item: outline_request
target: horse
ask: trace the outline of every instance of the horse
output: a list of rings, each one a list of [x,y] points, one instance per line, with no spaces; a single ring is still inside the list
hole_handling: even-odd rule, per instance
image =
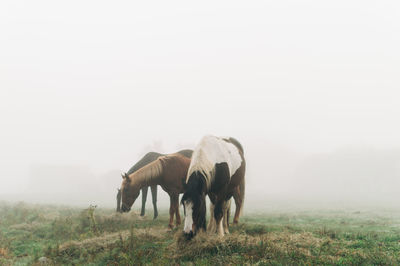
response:
[[[128,174],[122,175],[123,179],[121,187],[121,211],[126,212],[130,211],[131,207],[138,196],[142,188],[146,186],[153,186],[160,185],[165,192],[167,192],[170,198],[170,208],[169,210],[170,218],[168,226],[171,230],[173,227],[174,213],[176,217],[176,226],[181,225],[181,220],[179,212],[179,194],[184,193],[184,185],[191,159],[177,153],[168,155],[162,156],[133,173],[129,175]]]
[[[184,208],[184,234],[187,239],[191,239],[198,231],[202,230],[206,231],[206,205],[205,196],[208,195],[211,202],[210,206],[211,218],[208,226],[208,230],[215,230],[220,236],[224,236],[225,233],[229,233],[228,226],[230,203],[230,198],[236,194],[240,202],[236,202],[237,204],[234,221],[236,224],[243,209],[245,174],[246,163],[242,146],[235,138],[223,138],[212,136],[204,136],[194,150],[186,179],[186,191],[181,199],[181,203]]]
[[[141,168],[146,165],[154,161],[161,156],[165,156],[167,154],[156,153],[158,152],[149,152],[142,158],[133,166],[129,170],[127,173],[129,175],[133,173]],[[151,186],[152,199],[154,214],[153,219],[156,219],[158,215],[157,204],[157,185],[153,185],[155,186]],[[147,198],[148,189],[149,185],[142,188],[142,204],[140,216],[145,216],[145,206]],[[188,149],[184,149],[186,150],[181,150],[176,152],[188,158],[191,158],[193,151]],[[121,211],[120,205],[121,197],[121,191],[122,190],[118,189],[117,198],[117,212]]]

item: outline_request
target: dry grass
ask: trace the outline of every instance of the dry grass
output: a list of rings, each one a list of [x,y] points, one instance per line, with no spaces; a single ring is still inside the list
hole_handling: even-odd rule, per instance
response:
[[[304,214],[255,214],[242,217],[240,226],[231,227],[231,233],[222,238],[214,234],[200,233],[191,241],[187,241],[183,236],[180,228],[171,232],[167,230],[168,213],[161,213],[159,219],[153,221],[150,217],[140,218],[137,213],[117,214],[111,210],[97,209],[91,218],[87,209],[54,208],[50,207],[43,208],[22,206],[6,206],[0,209],[0,265],[39,265],[42,256],[55,265],[67,264],[82,265],[144,265],[148,264],[159,265],[189,265],[193,263],[197,265],[241,265],[245,264],[278,265],[400,265],[400,228],[392,213],[386,216],[332,212],[325,214],[311,212]],[[96,231],[93,227],[93,216],[96,224]]]
[[[58,247],[60,253],[69,253],[77,249],[84,249],[89,250],[93,252],[104,250],[114,247],[122,242],[128,241],[128,239],[130,236],[130,230],[124,230],[117,233],[106,233],[100,236],[96,237],[88,238],[81,241],[69,241],[62,244]],[[133,230],[133,234],[136,239],[157,240],[162,240],[167,232],[166,228],[147,228],[145,229],[139,229]]]
[[[0,248],[0,257],[8,257],[9,252],[7,248]]]
[[[33,231],[41,227],[43,225],[39,222],[33,222],[31,223],[22,223],[9,226],[10,229],[20,230]]]
[[[177,262],[181,261],[186,262],[206,259],[211,262],[220,263],[214,259],[219,257],[219,261],[229,261],[234,264],[239,264],[244,261],[252,263],[258,262],[271,263],[278,261],[282,261],[289,264],[297,262],[322,262],[332,264],[339,264],[342,257],[356,257],[362,261],[368,260],[371,254],[369,252],[347,249],[356,241],[341,241],[333,239],[327,236],[323,237],[316,236],[309,232],[303,232],[295,233],[287,231],[275,232],[268,232],[258,235],[251,235],[240,232],[234,232],[223,237],[214,234],[200,233],[190,241],[186,240],[179,229],[171,234],[165,227],[152,227],[154,228],[136,229],[131,233],[129,229],[115,233],[110,233],[80,241],[69,241],[59,246],[58,256],[69,257],[78,257],[82,252],[93,255],[119,247],[123,250],[129,245],[130,237],[134,237],[133,244],[136,248],[145,243],[162,243],[171,240],[164,248],[163,258],[168,260]],[[394,261],[392,257],[387,257],[387,261]]]
[[[222,255],[224,253],[228,256],[235,253],[239,253],[249,259],[259,259],[263,258],[266,260],[273,257],[280,257],[290,255],[310,260],[316,258],[311,253],[310,248],[319,249],[332,240],[318,238],[307,232],[301,233],[279,232],[270,232],[255,236],[244,234],[239,232],[235,232],[224,237],[220,237],[214,234],[203,233],[199,233],[196,237],[189,241],[184,238],[180,232],[176,232],[175,237],[176,241],[169,247],[173,259],[201,257],[204,254],[210,253]],[[331,256],[330,261],[335,262],[335,257]]]

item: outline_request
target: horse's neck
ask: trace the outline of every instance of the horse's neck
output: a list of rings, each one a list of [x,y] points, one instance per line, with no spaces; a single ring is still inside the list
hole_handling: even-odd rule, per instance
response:
[[[163,173],[161,163],[159,160],[157,160],[153,162],[140,169],[133,174],[133,178],[132,178],[135,185],[135,186],[139,186],[141,188],[148,186],[156,185],[160,183],[160,180]]]
[[[154,162],[158,158],[161,156],[163,156],[164,155],[156,152],[150,152],[145,155],[133,166],[129,169],[128,174],[128,175],[133,173],[150,163]]]

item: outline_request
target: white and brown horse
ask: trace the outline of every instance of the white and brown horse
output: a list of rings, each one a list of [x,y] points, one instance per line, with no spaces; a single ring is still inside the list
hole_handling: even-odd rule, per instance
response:
[[[179,210],[179,194],[184,192],[184,185],[191,159],[177,153],[158,157],[156,160],[146,165],[133,173],[129,175],[123,175],[123,179],[121,187],[121,211],[126,212],[130,211],[131,207],[136,199],[139,195],[141,189],[146,186],[154,186],[159,185],[170,195],[170,208],[169,212],[170,216],[169,227],[172,228],[173,224],[174,214],[176,217],[176,225],[180,225],[181,221]]]
[[[205,196],[208,195],[211,201],[210,212],[211,217],[208,230],[216,230],[221,237],[228,232],[228,222],[229,216],[230,198],[235,195],[236,209],[234,222],[237,223],[243,206],[244,194],[244,180],[246,163],[244,157],[243,149],[240,143],[236,140],[232,138],[221,138],[213,136],[205,136],[196,147],[193,153],[186,181],[186,191],[183,196],[181,202],[183,204],[185,213],[184,232],[185,236],[189,239],[193,237],[198,230],[206,230],[206,203]]]

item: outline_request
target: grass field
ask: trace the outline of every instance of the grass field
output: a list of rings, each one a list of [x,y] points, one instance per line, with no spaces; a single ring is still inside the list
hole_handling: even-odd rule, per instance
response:
[[[0,265],[37,265],[44,264],[57,265],[61,264],[78,265],[138,265],[145,264],[166,265],[175,264],[188,265],[241,264],[274,265],[324,264],[335,265],[400,265],[400,211],[389,210],[351,209],[264,211],[266,212],[247,211],[240,221],[240,225],[230,228],[232,233],[221,239],[214,235],[200,234],[191,241],[185,241],[181,235],[181,228],[171,232],[167,231],[168,216],[166,211],[160,213],[159,219],[153,221],[151,217],[139,218],[136,213],[117,214],[111,209],[88,208],[84,209],[59,206],[29,205],[23,203],[13,204],[2,202],[0,206]]]

